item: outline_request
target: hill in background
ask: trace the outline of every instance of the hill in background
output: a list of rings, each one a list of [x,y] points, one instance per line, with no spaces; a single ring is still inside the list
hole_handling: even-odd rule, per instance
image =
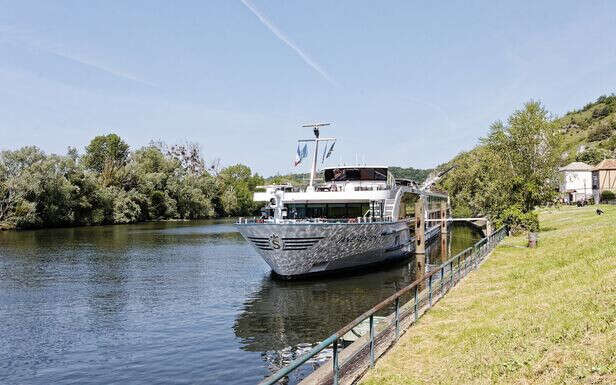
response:
[[[587,104],[582,109],[570,112],[564,116],[555,120],[555,124],[559,127],[561,135],[563,135],[563,148],[562,161],[563,165],[575,161],[580,161],[595,165],[604,159],[616,157],[616,95],[612,94],[608,96],[600,96],[595,102]]]

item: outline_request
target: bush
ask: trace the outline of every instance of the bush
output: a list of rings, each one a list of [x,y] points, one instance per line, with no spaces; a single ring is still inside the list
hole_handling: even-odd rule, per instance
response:
[[[612,111],[610,104],[605,106],[599,107],[594,109],[592,113],[592,118],[596,119],[604,117],[609,115]]]
[[[577,154],[575,159],[579,162],[584,162],[592,165],[596,165],[601,161],[609,156],[605,151],[600,149],[591,147],[586,150],[582,152]]]
[[[524,232],[534,232],[539,230],[539,222],[537,213],[533,211],[524,213],[519,205],[507,207],[500,216],[498,221],[500,224],[508,226],[512,234],[518,234]]]
[[[599,141],[602,140],[607,139],[611,136],[612,132],[612,128],[610,123],[606,122],[602,122],[590,131],[588,135],[588,140],[591,142]]]
[[[610,151],[614,151],[616,148],[616,135],[613,135],[606,141],[602,143],[601,142],[601,147],[602,147]]]
[[[614,192],[607,190],[606,190],[601,193],[601,201],[604,202],[616,199],[616,195]]]

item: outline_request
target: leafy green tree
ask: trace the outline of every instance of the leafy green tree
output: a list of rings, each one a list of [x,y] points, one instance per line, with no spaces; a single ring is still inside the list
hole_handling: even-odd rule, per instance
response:
[[[214,205],[212,201],[212,187],[215,187],[215,182],[212,177],[206,174],[199,176],[193,174],[189,174],[182,179],[171,183],[169,189],[171,194],[177,202],[177,208],[178,214],[181,218],[190,219],[207,218],[215,216],[215,212]]]
[[[47,155],[35,147],[25,147],[18,150],[0,152],[0,228],[24,228],[79,225],[94,225],[116,223],[133,223],[139,221],[178,218],[194,219],[212,217],[218,215],[242,215],[254,212],[258,206],[251,199],[256,185],[263,183],[263,178],[252,174],[248,167],[241,165],[230,166],[222,172],[212,175],[204,168],[198,145],[194,144],[186,147],[175,147],[175,153],[165,153],[160,146],[150,145],[129,153],[128,145],[116,135],[112,134],[94,138],[81,159],[76,149],[68,147],[67,155]]]
[[[498,160],[494,165],[499,168],[500,181],[504,187],[509,189],[514,203],[520,204],[524,213],[533,210],[536,205],[553,200],[556,195],[555,186],[558,179],[557,167],[560,160],[560,150],[561,138],[555,125],[549,117],[547,112],[539,102],[531,101],[526,103],[523,109],[515,111],[508,119],[507,124],[500,122],[493,124],[489,135],[483,141]]]
[[[65,226],[73,223],[74,215],[72,198],[75,193],[75,187],[67,178],[67,163],[65,158],[56,155],[52,155],[45,159],[35,163],[26,169],[22,175],[24,195],[23,199],[34,205],[36,211],[27,218],[20,218],[17,223],[17,227]],[[26,204],[25,206],[32,207]]]
[[[459,155],[449,163],[439,167],[439,170],[454,167],[436,186],[449,192],[455,216],[486,215],[499,223],[514,223],[527,229],[535,228],[531,212],[537,205],[555,200],[557,183],[559,177],[557,169],[560,159],[560,137],[547,112],[540,103],[532,101],[524,105],[523,109],[515,111],[508,119],[506,123],[496,122],[491,126],[489,135],[481,140],[481,144],[471,151]]]
[[[84,163],[89,169],[93,170],[99,174],[103,186],[107,186],[113,183],[118,170],[125,166],[127,162],[129,154],[129,147],[117,134],[109,134],[95,137],[86,148],[86,152],[83,158]]]
[[[220,191],[223,191],[221,198],[222,207],[223,211],[223,215],[248,215],[252,214],[258,209],[258,205],[255,204],[252,199],[252,193],[258,185],[264,182],[263,178],[256,174],[252,175],[250,168],[244,165],[238,164],[223,169],[218,176],[220,187]],[[232,193],[235,197],[234,199],[230,198]]]
[[[113,223],[131,223],[139,221],[141,218],[141,207],[140,202],[143,198],[136,190],[131,190],[127,192],[119,188],[113,186],[109,188],[114,195],[113,204]]]
[[[238,195],[233,186],[229,186],[224,192],[221,197],[221,204],[224,211],[227,215],[234,215],[240,213],[240,204],[238,200]]]

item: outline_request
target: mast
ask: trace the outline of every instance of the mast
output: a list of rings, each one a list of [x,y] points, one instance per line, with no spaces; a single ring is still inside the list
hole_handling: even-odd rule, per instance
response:
[[[308,188],[307,186],[307,191],[314,191],[314,180],[316,176],[317,161],[318,151],[318,145],[320,141],[324,141],[335,140],[335,138],[319,138],[320,133],[319,129],[324,126],[328,126],[332,123],[318,123],[314,124],[301,125],[303,127],[308,127],[312,128],[316,139],[302,139],[298,142],[314,142],[315,144],[310,175],[310,180]]]
[[[315,142],[313,158],[311,170],[310,177],[309,187],[313,187],[314,179],[316,175],[317,158],[318,154],[318,148],[319,142],[317,139]]]

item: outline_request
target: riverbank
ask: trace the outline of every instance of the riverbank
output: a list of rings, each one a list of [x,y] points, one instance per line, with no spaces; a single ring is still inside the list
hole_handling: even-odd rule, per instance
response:
[[[597,216],[593,207],[568,207],[540,211],[541,230],[538,249],[527,249],[524,236],[506,238],[477,272],[470,275],[421,319],[418,324],[407,331],[398,344],[367,373],[362,384],[465,383],[585,383],[616,384],[616,236],[616,206],[600,206],[606,214]]]
[[[232,223],[236,222],[238,217],[224,216],[214,217],[188,219],[175,218],[161,219],[154,219],[141,221],[137,222],[123,223],[90,224],[46,227],[20,228],[13,227],[0,223],[0,231],[8,231],[23,232],[37,230],[66,229],[78,228],[95,227],[125,226],[132,225],[137,225],[153,223],[186,223],[202,221],[226,221]]]

